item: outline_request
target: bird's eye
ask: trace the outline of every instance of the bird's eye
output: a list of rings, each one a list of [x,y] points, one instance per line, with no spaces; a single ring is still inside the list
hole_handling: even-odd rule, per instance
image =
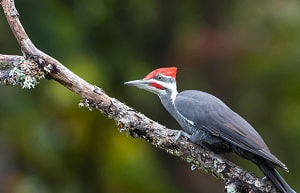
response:
[[[158,80],[162,80],[162,76],[159,75],[157,78]]]

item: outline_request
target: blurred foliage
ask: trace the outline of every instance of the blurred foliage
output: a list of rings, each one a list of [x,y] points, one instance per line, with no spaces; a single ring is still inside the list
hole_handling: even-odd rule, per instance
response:
[[[129,0],[88,0],[84,1],[72,0],[35,0],[15,1],[24,26],[32,40],[37,47],[61,61],[67,67],[91,83],[103,88],[108,94],[123,101],[170,128],[179,128],[177,124],[163,108],[156,96],[137,89],[122,86],[124,81],[141,78],[150,71],[161,66],[179,66],[178,79],[178,90],[191,89],[204,90],[217,96],[248,120],[261,134],[274,154],[289,166],[290,173],[280,172],[295,190],[300,190],[300,153],[300,34],[300,2],[295,0],[285,1],[241,1],[191,0],[187,1]],[[96,112],[77,108],[80,98],[54,81],[43,80],[35,90],[23,90],[19,88],[1,87],[0,116],[0,193],[47,193],[116,192],[129,193],[142,192],[146,193],[173,192],[223,192],[225,185],[200,171],[190,171],[190,166],[182,161],[156,149],[142,140],[134,139],[118,132],[114,122]],[[0,54],[22,54],[1,12],[0,17]],[[261,174],[254,164],[233,156],[228,157],[235,162],[253,172]]]

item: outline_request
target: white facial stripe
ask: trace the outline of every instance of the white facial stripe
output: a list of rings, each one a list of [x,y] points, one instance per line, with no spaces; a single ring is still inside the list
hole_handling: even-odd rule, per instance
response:
[[[168,88],[171,92],[171,98],[173,102],[174,103],[177,93],[178,95],[177,88],[175,81],[174,83],[168,82],[163,82],[156,80],[152,80],[152,82],[156,82],[154,83],[159,84],[166,88]],[[161,90],[156,88],[152,88],[154,89],[160,93],[164,92],[165,94],[166,92],[165,90]]]

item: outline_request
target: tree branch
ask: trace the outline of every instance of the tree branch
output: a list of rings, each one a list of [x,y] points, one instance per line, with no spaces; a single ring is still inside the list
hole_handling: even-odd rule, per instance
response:
[[[198,168],[211,174],[218,179],[225,182],[227,192],[276,192],[275,188],[268,182],[264,182],[259,178],[221,157],[192,143],[187,139],[183,137],[175,141],[173,140],[179,131],[171,130],[148,118],[141,113],[115,99],[110,97],[101,89],[96,86],[90,84],[72,72],[55,59],[36,48],[27,35],[19,19],[19,15],[13,0],[0,0],[1,5],[11,29],[16,39],[20,46],[24,56],[4,55],[0,54],[0,81],[5,85],[14,85],[19,84],[24,88],[32,88],[37,84],[39,79],[43,78],[52,79],[60,83],[73,92],[79,95],[83,98],[79,105],[91,109],[96,109],[109,118],[114,119],[120,131],[128,133],[135,138],[141,138],[149,142],[156,147],[162,149],[171,154],[179,157],[194,166],[194,168]]]

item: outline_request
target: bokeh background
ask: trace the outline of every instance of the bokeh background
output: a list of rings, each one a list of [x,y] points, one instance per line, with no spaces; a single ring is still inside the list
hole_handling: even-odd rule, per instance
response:
[[[162,107],[158,98],[152,94],[130,87],[123,86],[123,82],[144,77],[149,72],[157,67],[175,66],[179,68],[177,81],[179,90],[194,89],[210,92],[225,101],[229,106],[248,120],[261,134],[273,153],[289,166],[290,174],[278,169],[295,190],[300,191],[300,13],[300,1],[295,0],[285,1],[276,0],[272,1],[202,0],[179,1],[175,0],[87,0],[83,1],[75,0],[15,0],[24,26],[30,37],[37,47],[59,60],[71,70],[91,83],[103,88],[107,93],[142,112],[151,118],[171,128],[180,129],[177,124]],[[224,192],[224,184],[199,170],[191,172],[190,165],[157,149],[141,139],[135,139],[118,132],[115,123],[97,112],[78,107],[79,97],[54,81],[42,80],[37,88],[30,90],[23,90],[18,87],[0,87],[0,193],[140,193],[165,193]],[[0,54],[22,54],[8,26],[2,11],[0,11]],[[230,154],[228,158],[244,168],[261,176],[260,172],[255,165]]]

